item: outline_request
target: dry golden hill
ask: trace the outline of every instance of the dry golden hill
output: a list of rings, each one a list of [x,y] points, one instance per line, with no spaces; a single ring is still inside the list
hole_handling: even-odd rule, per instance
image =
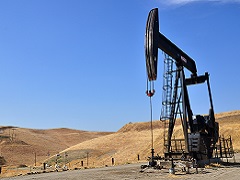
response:
[[[4,156],[8,166],[30,165],[35,164],[35,156],[37,162],[41,162],[49,156],[56,154],[65,149],[81,142],[95,138],[106,135],[111,134],[110,132],[92,132],[76,130],[64,128],[57,129],[41,130],[30,129],[14,127],[8,126],[10,127],[0,127],[0,148],[1,156]]]
[[[68,129],[64,128],[60,129],[38,130],[13,127],[0,127],[0,154],[5,157],[8,166],[18,166],[21,164],[30,165],[34,165],[35,161],[35,153],[36,155],[37,166],[38,165],[44,162],[54,165],[56,160],[56,154],[61,152],[61,156],[58,160],[59,164],[65,161],[70,162],[72,167],[76,166],[79,167],[82,162],[86,165],[88,159],[88,166],[96,166],[111,165],[113,157],[116,164],[121,164],[133,162],[136,162],[139,154],[140,160],[146,160],[149,155],[150,157],[151,141],[150,122],[143,122],[139,123],[129,123],[122,127],[119,131],[114,133],[108,132],[92,132]],[[216,114],[216,119],[220,125],[220,134],[226,137],[231,135],[233,140],[234,149],[238,151],[240,150],[240,111],[233,111]],[[164,123],[160,121],[153,121],[154,150],[160,155],[163,153],[163,132]],[[182,133],[181,126],[177,123],[174,134],[177,138]],[[68,156],[65,159],[65,152]]]
[[[72,167],[79,167],[82,162],[86,165],[87,164],[90,166],[96,166],[111,165],[113,157],[115,164],[121,164],[133,162],[136,162],[139,154],[140,160],[146,160],[148,156],[150,156],[151,147],[152,145],[151,141],[150,122],[142,122],[140,123],[133,123],[127,124],[121,128],[118,132],[97,138],[89,140],[73,146],[61,152],[61,156],[58,160],[59,163],[63,162],[65,152],[68,156],[66,161],[69,162]],[[239,139],[240,133],[240,111],[233,111],[224,113],[216,114],[216,121],[219,122],[220,130],[220,134],[226,137],[230,135],[232,136],[234,149],[238,151],[240,150],[240,143]],[[153,134],[154,148],[156,153],[162,156],[163,150],[163,139],[164,123],[160,121],[153,121],[153,127],[154,129]],[[182,133],[182,128],[179,122],[175,127],[174,136],[179,137]],[[51,164],[56,162],[56,157],[53,157],[49,159],[46,161]]]

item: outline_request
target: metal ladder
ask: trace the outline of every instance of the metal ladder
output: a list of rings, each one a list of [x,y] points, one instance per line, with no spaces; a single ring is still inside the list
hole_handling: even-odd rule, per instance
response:
[[[164,130],[163,134],[164,138],[164,147],[167,148],[167,138],[168,126],[167,128],[168,123],[167,122],[169,121],[171,114],[172,98],[173,84],[172,86],[173,78],[173,66],[174,60],[169,56],[165,53],[164,54],[164,66],[163,83],[163,87],[162,102],[162,106],[160,118],[161,121],[164,121]]]
[[[174,61],[171,57],[164,53],[165,58],[164,59],[164,69],[163,82],[163,86],[162,103],[162,108],[160,118],[160,120],[167,120],[170,118],[171,112],[172,94],[173,86],[172,88],[173,70],[173,61]]]

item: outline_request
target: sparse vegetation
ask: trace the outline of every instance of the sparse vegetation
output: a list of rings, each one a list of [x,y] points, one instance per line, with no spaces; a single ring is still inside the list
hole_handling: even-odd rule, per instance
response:
[[[9,166],[9,165],[17,167],[23,166],[32,166],[36,163],[37,166],[42,166],[43,162],[47,163],[50,166],[54,167],[56,163],[56,154],[60,154],[60,155],[57,161],[60,166],[62,166],[66,163],[70,165],[72,169],[77,168],[107,166],[112,166],[112,157],[115,161],[115,165],[138,162],[138,154],[141,161],[146,161],[150,154],[151,144],[150,122],[141,122],[139,123],[129,123],[124,126],[118,131],[114,133],[104,132],[91,132],[67,129],[34,130],[15,127],[16,139],[12,142],[8,142],[7,138],[1,139],[1,152],[7,161],[6,165]],[[240,111],[231,112],[218,114],[217,113],[216,118],[220,125],[220,134],[226,137],[231,135],[233,140],[233,146],[235,151],[240,151],[240,141],[237,140],[240,138]],[[154,135],[154,146],[155,152],[161,156],[163,152],[163,123],[160,121],[153,121]],[[182,131],[180,123],[177,123],[175,129],[174,136],[179,136]],[[8,137],[9,130],[6,127],[1,135],[3,137]],[[65,157],[65,153],[67,153],[67,157]]]
[[[17,167],[20,168],[24,168],[28,167],[28,166],[24,164],[21,164]]]

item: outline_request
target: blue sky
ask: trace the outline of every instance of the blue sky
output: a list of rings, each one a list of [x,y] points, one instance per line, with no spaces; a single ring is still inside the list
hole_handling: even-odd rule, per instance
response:
[[[240,109],[239,95],[240,89],[239,78],[240,26],[240,1],[210,0],[163,0],[135,0],[127,1],[105,0],[14,0],[0,0],[0,125],[10,125],[22,127],[43,129],[63,127],[95,131],[116,131],[126,123],[150,120],[149,99],[145,94],[146,86],[146,75],[144,49],[144,37],[146,21],[149,11],[158,6],[160,19],[160,31],[183,50],[191,56],[196,62],[199,74],[209,71],[215,112],[222,112]],[[198,87],[190,88],[191,102],[195,114],[208,112],[209,104],[206,96],[207,90],[205,85]],[[153,98],[154,119],[158,119],[160,114],[162,95],[163,56],[159,49],[159,69],[158,79],[155,84],[156,94]]]

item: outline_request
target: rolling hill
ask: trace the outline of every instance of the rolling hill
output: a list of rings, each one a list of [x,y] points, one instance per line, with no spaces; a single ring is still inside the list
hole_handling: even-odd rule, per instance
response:
[[[92,132],[69,129],[64,128],[60,129],[39,130],[13,127],[0,127],[0,139],[1,155],[7,160],[7,166],[18,166],[22,164],[27,165],[34,165],[36,160],[38,166],[45,162],[54,165],[57,159],[59,164],[68,163],[71,168],[78,167],[82,165],[94,167],[100,166],[111,165],[113,159],[114,157],[114,164],[123,164],[137,162],[139,158],[144,161],[150,156],[151,146],[151,141],[150,122],[141,122],[137,123],[130,123],[125,125],[116,132]],[[216,120],[220,125],[220,134],[226,137],[230,135],[232,136],[234,149],[236,151],[240,151],[240,111],[233,111],[216,114]],[[163,152],[163,139],[164,123],[160,121],[153,121],[153,136],[155,152],[161,155]],[[182,129],[179,122],[175,127],[174,135],[177,137],[181,135]],[[56,156],[59,152],[60,156]]]
[[[8,166],[31,165],[35,164],[35,161],[40,162],[50,156],[54,155],[67,148],[79,143],[95,138],[107,135],[112,133],[110,132],[91,132],[64,128],[56,129],[43,130],[29,129],[9,126],[7,127],[0,127],[0,144],[1,156],[4,156]]]
[[[133,123],[127,124],[121,128],[118,132],[114,133],[77,144],[61,152],[63,158],[65,152],[68,154],[68,162],[71,162],[72,166],[78,167],[80,165],[80,161],[87,162],[89,166],[96,166],[111,165],[113,157],[115,164],[122,164],[136,162],[138,161],[138,157],[142,160],[146,160],[150,156],[151,146],[151,141],[150,122],[141,122],[139,123]],[[216,121],[219,122],[221,136],[227,137],[231,135],[233,142],[234,150],[239,152],[240,148],[240,143],[239,139],[240,133],[240,111],[234,111],[230,112],[222,113],[216,115]],[[154,131],[153,132],[154,146],[155,152],[162,156],[163,152],[163,139],[164,123],[160,121],[153,121],[153,127]],[[174,136],[178,137],[182,135],[182,128],[179,121],[175,127],[175,131],[173,135]]]

